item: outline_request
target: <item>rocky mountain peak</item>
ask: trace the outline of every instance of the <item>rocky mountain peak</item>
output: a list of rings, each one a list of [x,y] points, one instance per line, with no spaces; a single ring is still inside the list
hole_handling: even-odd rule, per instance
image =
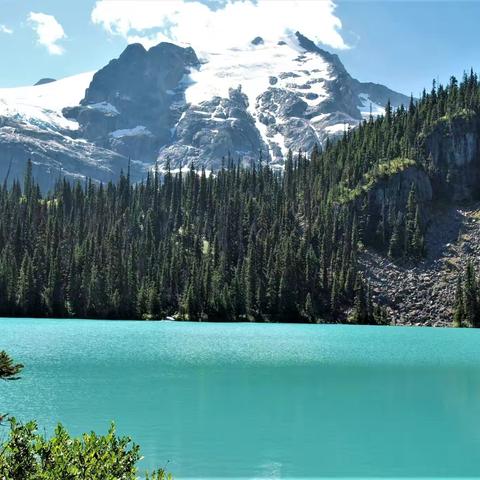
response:
[[[54,82],[56,81],[56,79],[50,78],[46,77],[48,78],[42,78],[35,83],[34,86],[38,86]]]
[[[299,32],[272,41],[257,36],[245,47],[202,53],[201,62],[194,49],[163,42],[149,49],[139,44],[128,45],[122,53],[97,72],[71,81],[67,79],[35,88],[47,89],[36,95],[31,94],[34,108],[26,106],[24,92],[19,92],[21,102],[16,102],[13,92],[0,93],[0,153],[13,151],[20,165],[30,156],[41,170],[54,163],[58,172],[77,178],[87,172],[90,177],[104,180],[118,171],[117,166],[132,160],[132,173],[140,175],[157,161],[161,167],[169,161],[173,169],[193,162],[209,170],[219,168],[223,157],[230,155],[247,163],[259,157],[281,168],[288,151],[309,150],[355,126],[372,111],[373,115],[381,113],[388,99],[396,106],[409,101],[407,97],[375,83],[361,83],[350,76],[337,56],[322,49]],[[88,156],[88,170],[79,159]],[[101,159],[108,158],[108,168],[102,163]],[[2,125],[14,130],[2,131]]]
[[[316,53],[322,57],[326,62],[328,62],[335,71],[336,75],[339,76],[349,75],[340,59],[337,54],[333,54],[317,46],[313,41],[306,37],[298,31],[294,34],[301,48],[303,48],[309,52]]]
[[[90,140],[101,146],[144,162],[153,162],[161,146],[169,142],[171,138],[171,125],[179,118],[180,112],[175,108],[176,102],[183,103],[182,84],[192,68],[199,68],[199,61],[193,49],[180,47],[170,43],[163,42],[147,50],[140,44],[129,45],[120,56],[95,74],[78,107],[65,110],[65,115],[78,121],[81,133]]]
[[[265,43],[263,38],[259,36],[256,36],[251,42],[251,44],[256,46],[259,45],[263,45]]]
[[[167,89],[175,88],[184,75],[188,73],[188,68],[200,66],[198,59],[192,48],[182,48],[170,43],[161,43],[147,50],[140,44],[132,44],[126,47],[122,54],[96,73],[80,105],[87,105],[105,101],[114,104],[122,99],[135,100],[139,97],[150,97],[165,93]]]
[[[120,55],[117,61],[124,62],[133,62],[137,59],[144,58],[147,52],[147,51],[143,45],[139,43],[134,43],[128,45]],[[116,62],[113,59],[112,62]]]

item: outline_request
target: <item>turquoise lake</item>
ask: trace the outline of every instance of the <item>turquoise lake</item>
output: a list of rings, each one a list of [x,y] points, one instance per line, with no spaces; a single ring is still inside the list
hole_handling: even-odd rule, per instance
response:
[[[113,419],[120,433],[129,433],[142,448],[141,469],[164,466],[178,478],[479,478],[480,470],[480,331],[428,328],[301,325],[227,324],[66,320],[0,319],[0,347],[26,366],[21,381],[0,383],[0,410],[24,420],[37,418],[42,431],[51,432],[56,422],[63,422],[74,435],[93,429],[104,433]],[[0,438],[6,434],[6,427],[0,427]]]

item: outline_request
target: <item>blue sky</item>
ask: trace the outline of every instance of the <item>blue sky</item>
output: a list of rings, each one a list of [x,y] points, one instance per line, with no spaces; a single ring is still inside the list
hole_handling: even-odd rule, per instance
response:
[[[254,4],[249,0],[241,0],[235,9],[225,10],[226,0],[201,1],[218,14],[212,16],[209,9],[198,4],[201,0],[187,0],[187,7],[177,11],[181,1],[153,0],[84,0],[77,1],[57,0],[0,0],[0,48],[2,59],[0,66],[0,86],[30,85],[42,77],[58,78],[100,68],[112,58],[118,56],[129,41],[140,40],[149,45],[163,39],[177,40],[204,48],[219,45],[226,36],[233,42],[242,40],[242,31],[246,36],[258,30],[258,35],[274,34],[291,22],[290,27],[316,39],[323,47],[338,54],[350,73],[360,80],[382,83],[404,93],[418,95],[424,86],[429,88],[433,77],[446,82],[452,73],[460,77],[464,69],[480,69],[480,59],[477,30],[480,17],[480,1],[387,1],[337,0],[333,5],[331,1],[296,0],[258,0],[263,8],[255,11],[245,7]],[[265,22],[265,15],[274,16],[273,21]]]

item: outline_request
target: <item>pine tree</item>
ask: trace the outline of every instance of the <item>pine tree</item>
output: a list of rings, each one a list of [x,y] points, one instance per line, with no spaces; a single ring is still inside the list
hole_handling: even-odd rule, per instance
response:
[[[464,312],[465,324],[469,326],[473,327],[477,326],[478,322],[479,313],[478,309],[477,288],[477,284],[475,272],[473,265],[469,260],[466,268],[464,290]]]
[[[463,281],[460,275],[457,280],[457,284],[455,296],[454,316],[453,321],[455,327],[463,327],[465,320],[464,297],[463,289],[462,284]]]
[[[421,258],[424,254],[425,247],[424,246],[424,240],[423,233],[421,225],[420,216],[420,210],[417,204],[414,220],[413,229],[413,236],[411,240],[411,245],[410,249],[411,251],[411,255],[415,258]]]
[[[106,315],[107,305],[108,305],[105,290],[104,276],[99,268],[94,264],[92,267],[88,285],[87,298],[87,308],[86,306],[87,315],[94,317],[98,315],[101,318]]]
[[[353,309],[349,318],[349,322],[357,324],[369,324],[369,319],[367,297],[365,286],[363,279],[360,273],[358,273],[355,283],[355,295]]]
[[[415,185],[412,184],[409,194],[407,202],[404,225],[405,227],[404,241],[405,243],[404,247],[404,251],[407,256],[413,255],[413,247],[415,231],[415,220],[417,208]]]
[[[246,263],[245,270],[245,278],[244,283],[246,311],[248,316],[254,320],[257,315],[257,283],[258,275],[257,275],[255,246],[252,239],[245,263]]]
[[[5,380],[14,380],[18,379],[18,375],[23,368],[23,364],[15,364],[11,357],[4,351],[0,351],[0,379]]]
[[[398,222],[395,222],[390,240],[388,254],[392,258],[399,258],[402,253],[402,243],[400,233],[400,227]]]
[[[52,261],[48,278],[47,283],[43,291],[43,298],[48,314],[55,317],[63,317],[65,310],[63,285],[60,270],[58,255],[58,252]]]
[[[314,322],[316,318],[316,313],[313,305],[312,298],[310,293],[308,293],[306,298],[304,310],[304,315],[308,322]]]
[[[27,252],[24,257],[22,262],[18,279],[16,301],[20,314],[27,316],[35,316],[37,313],[36,309],[39,307],[37,300],[37,290],[33,273],[32,262]]]

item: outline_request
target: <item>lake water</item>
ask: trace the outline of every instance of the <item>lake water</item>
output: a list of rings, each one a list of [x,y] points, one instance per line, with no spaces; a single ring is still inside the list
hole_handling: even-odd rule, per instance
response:
[[[68,320],[0,319],[0,346],[26,366],[21,381],[0,383],[0,411],[9,412],[24,420],[35,418],[48,433],[59,420],[74,434],[93,429],[104,433],[113,419],[121,433],[128,433],[140,444],[145,458],[141,463],[142,469],[165,465],[178,478],[320,478],[425,478],[480,477],[480,331],[418,328],[240,324],[209,324],[162,322],[125,322]]]

